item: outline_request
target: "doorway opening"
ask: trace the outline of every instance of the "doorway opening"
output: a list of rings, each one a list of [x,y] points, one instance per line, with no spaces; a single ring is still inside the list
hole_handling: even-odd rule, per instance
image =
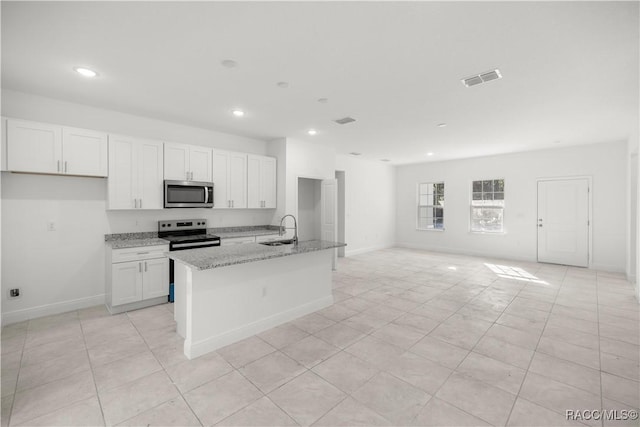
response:
[[[321,223],[321,180],[305,178],[298,178],[298,235],[300,240],[318,240],[322,238]]]

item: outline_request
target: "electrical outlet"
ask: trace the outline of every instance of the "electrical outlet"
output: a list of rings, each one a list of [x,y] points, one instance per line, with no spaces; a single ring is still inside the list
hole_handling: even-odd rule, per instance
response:
[[[19,288],[9,289],[9,297],[12,298],[16,298],[20,296],[20,290]]]
[[[47,231],[56,231],[57,229],[56,223],[53,221],[51,220],[47,222]]]

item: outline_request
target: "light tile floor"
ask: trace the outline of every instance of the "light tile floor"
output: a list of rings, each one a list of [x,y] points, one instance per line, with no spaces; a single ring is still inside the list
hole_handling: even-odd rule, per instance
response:
[[[569,267],[448,255],[396,248],[339,260],[339,271],[334,274],[335,305],[189,362],[182,354],[182,340],[176,335],[171,304],[110,316],[102,306],[6,326],[2,331],[2,426],[34,425],[230,425],[479,425],[638,425],[638,421],[567,421],[565,410],[638,410],[639,405],[639,306],[622,275]]]

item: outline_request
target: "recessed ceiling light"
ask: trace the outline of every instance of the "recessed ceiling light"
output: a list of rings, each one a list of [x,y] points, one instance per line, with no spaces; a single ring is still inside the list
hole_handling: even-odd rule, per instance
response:
[[[317,102],[322,103],[323,103],[323,104],[328,102],[328,99],[326,98],[319,98],[317,101]]]
[[[442,128],[447,126],[447,124],[445,123],[439,123],[437,126],[437,127]]]
[[[433,152],[429,152],[425,154],[428,156],[432,156],[435,154]]]
[[[314,129],[309,129],[307,132],[307,134],[312,136],[317,134],[317,131]]]
[[[246,113],[242,110],[238,109],[234,109],[233,111],[232,109],[232,114],[237,117],[243,117],[245,114]]]
[[[382,159],[380,161],[384,162],[388,162],[391,160],[389,159]]]
[[[85,67],[75,67],[74,69],[75,71],[83,76],[88,77],[95,77],[99,74],[96,71],[89,69]]]
[[[280,88],[285,89],[289,87],[289,83],[284,81],[280,81],[282,82],[278,82],[277,85]]]
[[[355,156],[359,156],[362,154],[358,152],[351,152],[348,154]]]
[[[226,68],[234,68],[239,64],[235,61],[230,59],[226,59],[226,60],[221,61],[221,65]]]

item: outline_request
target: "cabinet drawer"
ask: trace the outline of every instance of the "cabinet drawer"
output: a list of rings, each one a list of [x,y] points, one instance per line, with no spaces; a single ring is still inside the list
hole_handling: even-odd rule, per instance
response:
[[[166,257],[165,253],[169,251],[169,245],[159,245],[157,246],[150,246],[119,249],[114,249],[112,253],[112,263],[116,263],[140,260],[159,258]]]

